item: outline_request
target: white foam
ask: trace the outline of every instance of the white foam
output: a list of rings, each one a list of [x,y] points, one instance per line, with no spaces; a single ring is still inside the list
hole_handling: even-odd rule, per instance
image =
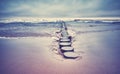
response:
[[[27,39],[25,38],[32,39],[38,39],[42,37],[0,37],[0,39]]]
[[[95,21],[99,20],[100,21],[112,21],[119,20],[120,22],[120,18],[118,17],[108,17],[106,18],[102,17],[94,18],[96,17],[92,18],[47,18],[33,17],[10,17],[8,18],[1,18],[0,21],[1,22],[7,23],[12,22],[36,22],[34,23],[39,22],[51,22],[64,21],[74,21],[75,19],[79,19],[80,21],[89,22],[92,20]]]

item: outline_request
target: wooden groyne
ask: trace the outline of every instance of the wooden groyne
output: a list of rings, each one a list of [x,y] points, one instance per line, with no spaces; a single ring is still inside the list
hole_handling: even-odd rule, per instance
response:
[[[67,27],[66,23],[62,21],[60,24],[61,25],[60,29],[61,28],[60,34],[61,32],[61,37],[59,39],[59,53],[65,58],[74,59],[78,57],[78,55],[74,52],[74,48],[72,46],[72,36],[70,36],[67,30],[68,30]]]

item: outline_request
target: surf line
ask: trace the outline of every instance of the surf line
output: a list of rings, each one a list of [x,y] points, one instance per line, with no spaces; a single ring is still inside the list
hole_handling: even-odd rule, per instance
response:
[[[65,22],[63,21],[61,21],[60,24],[60,33],[59,31],[60,35],[58,42],[59,46],[58,53],[64,57],[64,58],[69,59],[75,59],[79,57],[79,55],[78,54],[74,52],[74,48],[72,46],[72,36],[69,35],[67,30],[67,26]]]

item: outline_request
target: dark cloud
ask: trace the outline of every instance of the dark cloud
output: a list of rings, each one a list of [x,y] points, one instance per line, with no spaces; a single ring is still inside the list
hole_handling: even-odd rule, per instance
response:
[[[104,16],[108,17],[111,16],[115,16],[120,17],[119,12],[120,14],[120,1],[118,0],[0,0],[0,17],[17,16],[32,16],[49,17],[91,17]]]
[[[120,10],[120,0],[104,0],[101,5],[101,9],[104,10],[108,11],[108,10],[112,11],[110,10]]]

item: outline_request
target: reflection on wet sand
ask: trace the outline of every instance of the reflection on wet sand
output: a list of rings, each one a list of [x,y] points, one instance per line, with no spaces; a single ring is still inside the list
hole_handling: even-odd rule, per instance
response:
[[[119,53],[119,45],[114,43],[117,43],[119,39],[118,34],[119,31],[115,31],[117,32],[111,32],[103,33],[95,34],[97,33],[90,34],[76,35],[77,42],[76,40],[73,45],[76,50],[74,51],[79,53],[81,56],[82,57],[78,60],[65,59],[61,57],[61,56],[50,51],[51,49],[51,45],[53,41],[53,38],[49,37],[24,38],[14,39],[0,39],[0,47],[1,45],[0,54],[0,66],[1,64],[0,70],[1,74],[38,74],[42,73],[47,74],[51,73],[52,74],[59,74],[57,73],[64,74],[104,74],[109,73],[107,74],[119,73],[119,67],[120,69],[119,60],[118,58],[120,57]]]
[[[54,28],[42,27],[39,25],[35,27],[30,27],[27,25],[26,29],[22,26],[14,26],[19,29],[17,30],[7,30],[11,27],[2,26],[0,29],[0,36],[1,34],[0,41],[0,74],[119,74],[120,72],[120,65],[119,61],[120,53],[119,55],[120,49],[120,37],[119,39],[120,35],[119,25],[105,26],[98,26],[92,27],[94,26],[85,27],[87,26],[79,23],[75,24],[71,23],[75,25],[68,25],[69,30],[68,28],[69,34],[70,34],[74,35],[73,39],[73,43],[72,45],[75,50],[74,51],[75,53],[80,54],[80,57],[76,59],[66,59],[61,56],[56,50],[57,50],[58,46],[57,42],[54,40],[56,39],[54,33],[59,29],[55,27]],[[32,32],[33,34],[30,34],[30,36],[24,36],[24,33],[31,33]],[[16,36],[16,33],[23,33],[23,35],[19,37],[20,34]],[[39,34],[38,36],[34,35],[34,34],[35,33]],[[4,36],[5,33],[6,35]]]

